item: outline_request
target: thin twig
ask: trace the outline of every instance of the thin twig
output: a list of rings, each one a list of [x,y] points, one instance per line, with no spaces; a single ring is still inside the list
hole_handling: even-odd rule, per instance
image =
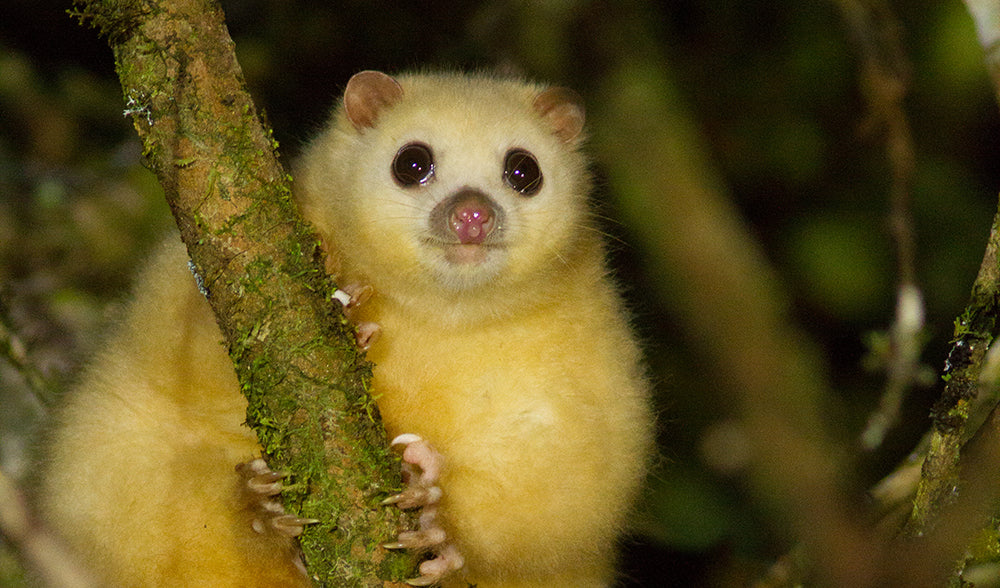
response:
[[[0,286],[0,360],[4,360],[9,363],[25,382],[27,389],[39,406],[50,407],[53,396],[54,385],[36,366],[28,354],[27,347],[19,336],[11,318],[4,289]]]
[[[911,69],[900,39],[900,27],[891,9],[884,0],[839,0],[837,4],[859,54],[861,88],[867,104],[866,132],[879,132],[883,138],[892,181],[889,196],[889,227],[896,250],[898,285],[895,318],[889,330],[888,344],[880,360],[887,373],[886,387],[877,409],[870,417],[861,437],[862,448],[872,451],[880,446],[889,430],[895,426],[905,394],[914,384],[927,380],[926,373],[919,360],[922,347],[921,336],[924,324],[923,297],[916,280],[916,245],[911,208],[912,188],[916,166],[912,134],[903,104],[911,79]]]

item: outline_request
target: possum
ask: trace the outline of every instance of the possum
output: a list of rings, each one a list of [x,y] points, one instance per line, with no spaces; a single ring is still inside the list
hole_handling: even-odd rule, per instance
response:
[[[412,584],[454,587],[601,587],[613,584],[617,544],[647,471],[653,423],[639,349],[606,263],[604,246],[589,203],[591,184],[583,143],[584,107],[574,92],[483,74],[414,74],[395,77],[367,70],[352,77],[330,122],[306,148],[295,168],[294,194],[303,217],[314,226],[327,252],[327,267],[339,285],[339,298],[374,366],[371,388],[390,440],[401,450],[406,487],[385,504],[420,509],[419,528],[387,539],[386,548],[428,551]],[[187,270],[183,245],[169,242],[144,272],[118,332],[91,365],[59,415],[40,496],[46,520],[113,586],[309,586],[294,539],[309,521],[284,512],[275,500],[281,477],[268,469],[252,431],[244,425],[246,404],[210,309]]]

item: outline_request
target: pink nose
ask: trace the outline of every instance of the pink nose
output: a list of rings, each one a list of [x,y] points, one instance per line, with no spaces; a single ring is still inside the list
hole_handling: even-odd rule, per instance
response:
[[[458,201],[454,206],[449,217],[449,226],[462,244],[480,244],[494,229],[496,225],[495,216],[491,207],[480,197],[473,195]]]

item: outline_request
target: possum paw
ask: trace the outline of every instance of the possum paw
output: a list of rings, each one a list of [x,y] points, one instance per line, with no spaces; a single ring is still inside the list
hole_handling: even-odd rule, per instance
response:
[[[401,493],[388,498],[382,503],[385,505],[394,504],[403,509],[432,506],[437,504],[441,496],[441,490],[436,484],[439,479],[443,458],[428,442],[413,434],[402,434],[391,441],[391,446],[395,448],[402,447],[402,464],[404,480],[408,486]]]
[[[421,549],[433,551],[434,557],[419,565],[420,576],[406,581],[413,586],[429,586],[439,583],[442,579],[463,567],[464,561],[457,548],[447,541],[447,534],[437,523],[437,506],[443,493],[437,485],[444,459],[428,442],[414,434],[402,434],[391,441],[393,447],[403,447],[402,460],[403,473],[407,486],[402,492],[383,501],[383,505],[395,505],[402,509],[422,508],[418,530],[401,532],[396,541],[383,545],[388,549]]]
[[[355,325],[355,336],[357,345],[361,350],[366,351],[377,339],[380,334],[380,327],[377,323],[371,322],[362,322]]]
[[[362,305],[370,299],[375,290],[370,286],[353,283],[344,286],[333,293],[332,297],[341,303],[348,318]]]
[[[421,576],[407,580],[406,583],[412,586],[431,586],[441,582],[445,578],[463,567],[464,561],[456,547],[447,543],[438,550],[435,558],[427,560],[420,564],[419,569]]]
[[[258,458],[251,461],[237,465],[236,470],[242,480],[242,488],[248,510],[251,516],[251,528],[258,534],[276,533],[281,536],[292,538],[301,534],[305,525],[320,522],[314,519],[302,518],[286,513],[280,501],[276,498],[282,489],[281,480],[287,475],[270,469],[263,459]]]
[[[345,315],[348,319],[353,321],[358,307],[364,304],[372,295],[374,291],[371,286],[356,284],[349,284],[335,291],[332,297],[341,303]],[[373,322],[360,322],[355,325],[356,342],[361,350],[367,350],[380,334],[380,326]]]

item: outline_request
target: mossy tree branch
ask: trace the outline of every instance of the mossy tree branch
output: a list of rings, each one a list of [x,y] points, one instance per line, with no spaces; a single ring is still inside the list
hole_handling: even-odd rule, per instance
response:
[[[960,317],[955,322],[951,347],[944,371],[945,390],[933,409],[933,422],[928,449],[908,526],[910,534],[923,534],[941,515],[942,508],[948,505],[962,479],[969,479],[971,468],[990,470],[997,468],[996,452],[984,449],[990,443],[981,439],[995,439],[997,434],[980,432],[980,426],[986,421],[988,431],[995,427],[996,417],[986,417],[996,410],[998,398],[995,383],[984,385],[981,375],[988,360],[988,352],[1000,329],[1000,209],[993,223],[982,262],[971,292],[970,301]],[[1000,11],[995,3],[967,0],[966,5],[976,25],[977,34],[983,47],[987,69],[1000,100],[1000,79],[995,41],[1000,37]],[[978,461],[960,456],[972,435],[979,435]],[[997,492],[983,496],[987,502],[995,499]],[[981,455],[995,455],[992,460],[984,460]]]
[[[394,510],[378,508],[379,500],[399,485],[398,465],[394,465],[375,407],[365,388],[371,366],[358,354],[351,329],[329,298],[333,286],[323,270],[315,236],[299,218],[290,194],[290,179],[276,157],[274,141],[261,123],[245,85],[219,5],[213,0],[77,0],[75,14],[97,27],[109,39],[126,102],[126,108],[143,143],[144,155],[163,187],[181,233],[229,347],[244,394],[249,399],[248,422],[256,431],[272,467],[292,472],[284,494],[286,506],[300,515],[323,521],[307,529],[301,540],[310,572],[323,584],[339,586],[383,586],[382,579],[405,577],[414,568],[411,556],[386,553],[378,544],[398,532],[401,518]]]
[[[976,431],[996,402],[996,395],[981,395],[980,376],[988,350],[997,333],[997,318],[1000,311],[1000,267],[997,262],[1000,249],[1000,212],[995,219],[981,267],[973,286],[969,304],[955,323],[952,345],[945,368],[945,390],[933,409],[933,420],[928,453],[924,462],[921,482],[918,489],[908,527],[910,534],[922,534],[958,485],[960,453],[963,445]]]

